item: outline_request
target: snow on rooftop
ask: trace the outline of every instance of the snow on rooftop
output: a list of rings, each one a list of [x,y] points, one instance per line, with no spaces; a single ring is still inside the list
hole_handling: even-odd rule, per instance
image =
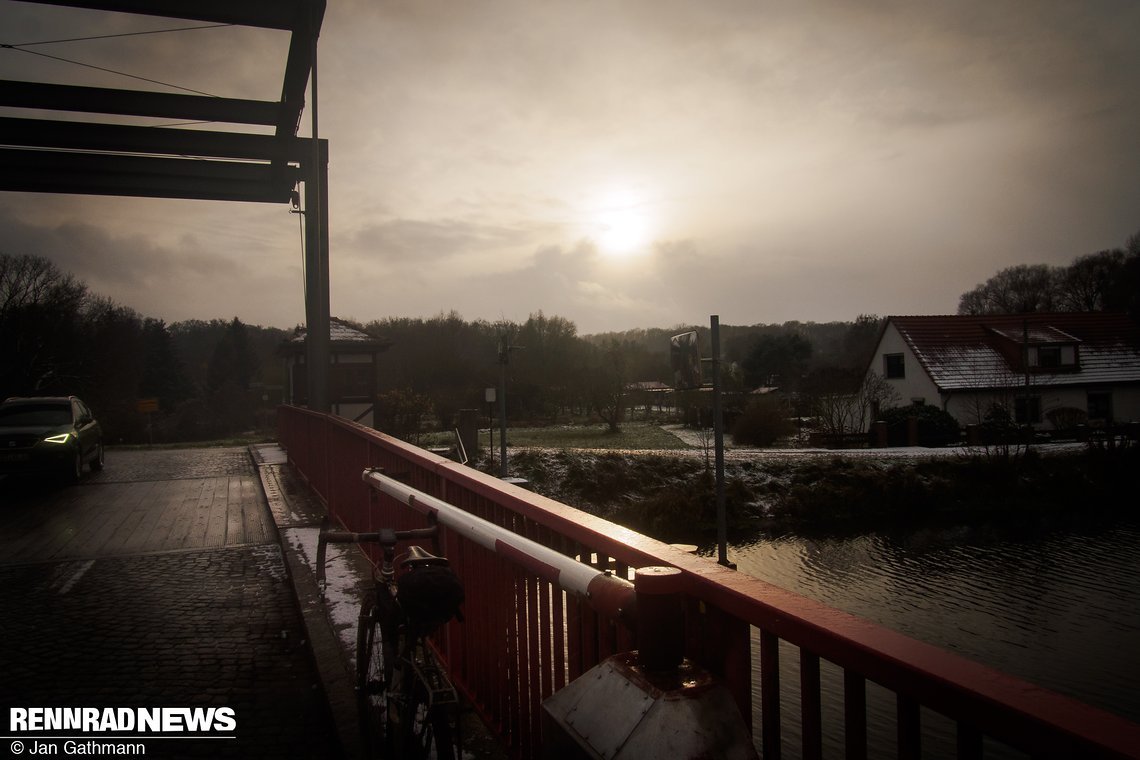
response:
[[[367,342],[372,343],[377,342],[377,338],[353,327],[337,318],[331,318],[330,323],[330,340],[334,342]],[[307,330],[301,327],[289,341],[295,343],[302,343],[306,340]]]

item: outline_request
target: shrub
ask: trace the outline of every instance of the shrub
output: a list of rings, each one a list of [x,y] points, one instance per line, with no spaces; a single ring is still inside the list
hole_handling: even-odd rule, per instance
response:
[[[960,439],[960,428],[956,419],[950,414],[935,406],[923,404],[900,407],[884,410],[880,416],[880,420],[887,422],[888,440],[891,445],[908,445],[909,418],[916,418],[918,426],[918,446],[937,446],[955,443]]]
[[[752,401],[732,426],[731,434],[735,445],[770,446],[780,439],[796,433],[794,424],[788,419],[786,410],[780,400],[767,396],[763,396]]]
[[[392,436],[417,444],[424,429],[423,420],[433,415],[433,405],[429,398],[407,389],[398,389],[379,394],[374,409],[374,416],[376,428]]]
[[[1067,430],[1078,426],[1087,422],[1087,414],[1084,410],[1073,407],[1060,407],[1048,411],[1045,416],[1055,430]]]

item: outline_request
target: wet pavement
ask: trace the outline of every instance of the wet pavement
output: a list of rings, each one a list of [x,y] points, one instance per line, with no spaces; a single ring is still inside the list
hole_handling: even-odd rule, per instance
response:
[[[115,735],[114,742],[142,742],[148,757],[234,757],[329,758],[344,754],[288,567],[255,464],[244,448],[108,451],[105,471],[86,474],[78,486],[63,489],[40,483],[0,481],[0,708],[4,717],[0,756],[26,756],[34,740],[56,745],[55,755],[67,755],[64,739],[13,734],[8,718],[11,707],[136,708],[231,708],[236,730],[136,739],[129,733]],[[93,735],[102,743],[110,734]]]

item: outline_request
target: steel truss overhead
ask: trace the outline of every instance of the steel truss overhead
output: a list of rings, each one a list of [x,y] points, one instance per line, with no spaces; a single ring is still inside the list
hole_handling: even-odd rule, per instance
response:
[[[279,102],[0,80],[0,106],[74,113],[127,115],[274,127],[274,135],[250,135],[230,132],[95,124],[90,122],[0,118],[0,190],[274,202],[288,202],[299,178],[299,168],[311,161],[313,149],[296,135],[312,64],[313,46],[324,14],[325,0],[57,0],[30,0],[44,4],[282,30],[292,33]]]
[[[327,374],[315,371],[328,365],[328,316],[327,143],[297,136],[325,7],[325,0],[25,0],[41,4],[288,31],[290,40],[279,101],[264,101],[20,81],[0,80],[0,108],[17,108],[77,114],[74,120],[0,117],[0,191],[63,193],[281,203],[292,201],[299,182],[305,184],[306,216],[306,311],[309,328],[309,367],[318,377],[310,377],[311,406],[327,412]],[[273,128],[273,134],[104,124],[80,118],[83,114],[165,118]]]

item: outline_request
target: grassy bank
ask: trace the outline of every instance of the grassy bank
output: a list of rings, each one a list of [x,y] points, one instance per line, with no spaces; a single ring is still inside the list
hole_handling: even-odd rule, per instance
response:
[[[510,428],[506,439],[511,447],[577,448],[607,450],[671,450],[688,448],[679,438],[661,428],[659,424],[641,423],[626,423],[616,432],[608,430],[606,424],[587,424]]]
[[[1112,515],[1133,511],[1136,467],[1140,464],[1140,450],[1133,447],[1111,451],[1091,450],[1041,456],[1034,451],[1013,459],[984,455],[907,460],[830,457],[786,457],[776,460],[730,462],[726,466],[726,507],[730,532],[737,538],[768,530],[795,530],[803,532],[844,533],[936,522],[1022,521],[1061,520],[1071,516]],[[715,491],[713,477],[699,458],[614,452],[526,450],[512,454],[512,469],[529,479],[536,491],[662,540],[699,542],[715,533]]]

